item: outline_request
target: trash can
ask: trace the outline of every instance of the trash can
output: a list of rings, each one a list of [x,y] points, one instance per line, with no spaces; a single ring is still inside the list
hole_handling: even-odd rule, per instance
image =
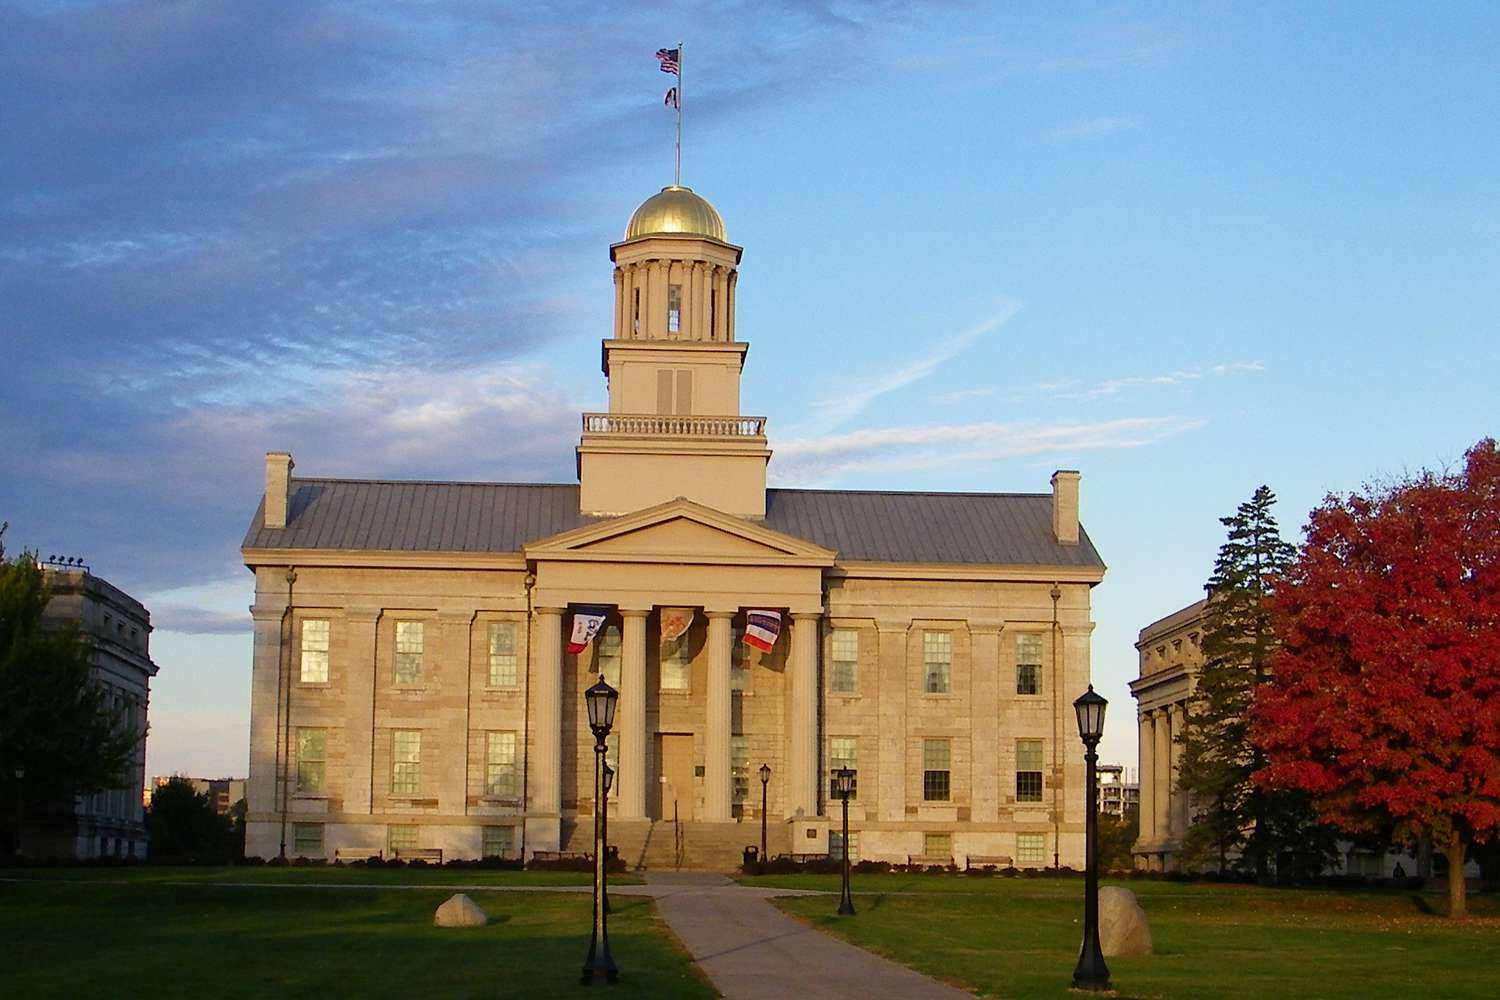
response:
[[[745,846],[743,853],[743,859],[742,866],[744,871],[751,872],[757,870],[758,852],[757,846]]]

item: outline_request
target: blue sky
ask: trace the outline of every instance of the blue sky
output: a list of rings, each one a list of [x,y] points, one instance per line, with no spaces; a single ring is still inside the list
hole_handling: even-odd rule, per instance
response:
[[[76,554],[148,603],[156,619],[151,772],[244,773],[248,730],[250,580],[236,549],[259,496],[265,450],[291,449],[303,474],[569,481],[579,410],[603,408],[597,349],[613,308],[607,249],[637,203],[671,180],[673,122],[652,52],[685,40],[685,181],[715,202],[745,254],[739,288],[739,336],[751,343],[743,405],[768,417],[780,485],[1043,492],[1055,467],[1081,469],[1084,522],[1111,568],[1095,595],[1094,675],[1113,706],[1104,756],[1133,762],[1134,632],[1197,597],[1223,533],[1217,520],[1267,482],[1289,537],[1324,493],[1450,461],[1497,426],[1493,387],[1500,302],[1500,14],[1491,4],[1148,5],[757,3],[732,4],[246,3],[242,2],[0,3],[0,340],[7,362],[0,399],[0,510],[10,547]]]

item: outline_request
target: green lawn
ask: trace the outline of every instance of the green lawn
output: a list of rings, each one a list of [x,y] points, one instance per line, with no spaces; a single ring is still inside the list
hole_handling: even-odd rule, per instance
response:
[[[492,920],[485,928],[434,929],[432,911],[451,893],[444,889],[282,887],[257,871],[269,884],[247,887],[207,884],[174,884],[149,869],[108,872],[129,878],[124,884],[104,880],[101,870],[71,870],[89,877],[0,883],[0,935],[8,959],[0,963],[0,996],[21,998],[118,996],[547,997],[574,993],[588,942],[590,895],[581,893],[474,891],[470,893]],[[715,996],[657,915],[649,898],[612,897],[611,941],[623,978],[609,994],[622,997]],[[380,870],[413,884],[437,872]],[[518,877],[537,873],[453,872],[457,874]],[[3,870],[0,879],[34,874]]]
[[[1421,998],[1492,1000],[1500,994],[1500,898],[1471,897],[1472,920],[1452,923],[1441,917],[1442,898],[1381,890],[1301,891],[1143,881],[1120,883],[1137,894],[1151,921],[1157,955],[1148,959],[1109,959],[1114,985],[1122,996],[1171,1000],[1235,1000]],[[855,878],[857,916],[843,919],[834,914],[838,897],[786,897],[776,904],[818,927],[927,973],[989,996],[1030,1000],[1066,996],[1079,949],[1082,881],[888,875]],[[837,891],[836,876],[768,876],[743,882]]]
[[[199,883],[416,885],[511,886],[579,886],[591,884],[592,876],[586,872],[448,868],[439,866],[394,868],[354,866],[140,866],[63,867],[20,869],[0,869],[0,879],[49,880],[144,883],[194,882]],[[641,884],[639,876],[611,873],[610,884]]]

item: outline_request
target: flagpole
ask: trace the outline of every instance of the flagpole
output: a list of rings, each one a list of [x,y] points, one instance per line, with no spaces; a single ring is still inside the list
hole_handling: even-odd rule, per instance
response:
[[[677,100],[677,124],[675,174],[674,184],[681,187],[681,162],[682,128],[683,76],[683,43],[679,41],[678,49]]]

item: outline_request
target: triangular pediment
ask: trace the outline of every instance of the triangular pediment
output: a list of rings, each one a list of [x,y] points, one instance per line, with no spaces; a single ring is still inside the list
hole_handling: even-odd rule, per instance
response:
[[[553,559],[695,563],[809,565],[832,566],[836,552],[689,500],[679,498],[660,505],[601,521],[530,543],[523,548],[528,559]]]

